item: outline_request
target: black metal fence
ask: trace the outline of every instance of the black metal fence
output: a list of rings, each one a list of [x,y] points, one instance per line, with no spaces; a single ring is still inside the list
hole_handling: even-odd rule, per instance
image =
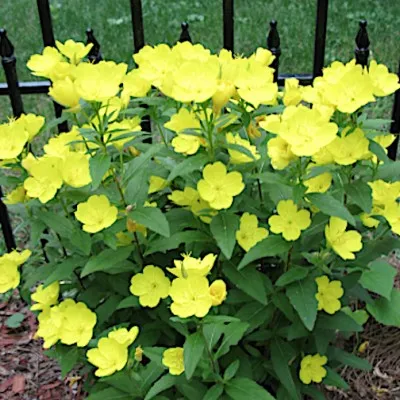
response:
[[[317,4],[314,47],[313,74],[291,74],[279,73],[279,61],[282,51],[280,45],[280,40],[276,20],[270,21],[270,29],[267,36],[266,46],[276,57],[272,65],[275,69],[275,80],[280,85],[284,85],[285,79],[292,77],[298,78],[302,85],[307,85],[312,83],[313,78],[321,75],[324,64],[328,13],[328,0],[316,0]],[[16,69],[16,59],[13,46],[4,29],[0,29],[0,55],[6,78],[6,83],[0,83],[0,94],[9,96],[14,116],[18,117],[24,112],[22,95],[46,94],[51,85],[51,81],[27,82],[18,81]],[[133,52],[138,52],[145,44],[145,39],[143,21],[142,0],[129,0],[131,12],[133,36]],[[44,46],[55,46],[55,40],[50,9],[49,0],[37,0],[37,4]],[[222,0],[223,14],[223,47],[234,52],[234,0]],[[357,63],[366,66],[368,62],[370,42],[367,31],[367,21],[363,20],[360,24],[355,40],[355,56]],[[3,195],[0,186],[0,220],[7,249],[9,252],[16,247],[14,236],[6,206],[2,200]],[[400,89],[395,93],[392,114],[390,133],[400,134]],[[93,62],[99,62],[102,58],[100,46],[93,33],[93,29],[87,29],[86,34],[86,43],[94,43],[88,58]],[[188,23],[182,23],[180,35],[178,41],[191,41]],[[389,149],[388,154],[391,159],[396,160],[399,138],[399,134]],[[66,120],[58,125],[58,132],[68,131],[68,126]],[[55,117],[60,117],[62,113],[62,107],[54,102]],[[400,63],[398,74],[400,78]]]

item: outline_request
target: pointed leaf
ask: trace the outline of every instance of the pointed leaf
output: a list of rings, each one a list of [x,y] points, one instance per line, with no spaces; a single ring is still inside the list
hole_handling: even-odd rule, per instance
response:
[[[247,378],[237,377],[228,382],[225,389],[226,393],[234,400],[247,400],[251,399],[264,400],[276,400],[273,396],[261,386],[254,381]]]
[[[236,242],[236,232],[239,228],[239,217],[232,213],[226,212],[219,212],[212,220],[210,225],[210,229],[216,241],[218,246],[221,250],[224,255],[228,260],[231,258]]]
[[[170,236],[170,231],[168,222],[165,216],[160,209],[151,207],[139,207],[129,213],[129,217],[133,219],[136,222],[143,225],[149,229],[163,236],[168,237]]]
[[[304,279],[308,274],[310,270],[309,268],[295,266],[290,269],[282,275],[279,278],[275,283],[276,285],[280,287],[285,286],[296,281]]]
[[[231,346],[237,345],[244,335],[249,326],[249,323],[237,322],[233,322],[225,326],[225,331],[224,336],[222,342],[220,346],[215,354],[215,358],[217,359],[222,356],[228,353]]]
[[[367,305],[367,309],[370,314],[379,322],[385,325],[392,326],[400,327],[400,290],[393,288],[390,299],[382,298],[375,300],[374,303]]]
[[[348,195],[352,201],[362,209],[365,213],[370,213],[372,208],[372,190],[368,184],[364,182],[360,181],[355,181],[345,186],[345,190]]]
[[[201,332],[197,332],[187,337],[184,346],[184,356],[185,374],[187,379],[191,379],[200,360],[204,351],[205,345]]]
[[[160,393],[172,387],[176,384],[177,378],[178,377],[169,374],[165,374],[167,375],[164,375],[157,381],[152,385],[150,389],[147,393],[144,399],[145,400],[150,400]]]
[[[89,162],[90,166],[90,173],[92,180],[92,189],[95,190],[98,188],[101,183],[104,176],[110,168],[111,164],[111,158],[108,154],[97,153],[95,156],[91,157]]]

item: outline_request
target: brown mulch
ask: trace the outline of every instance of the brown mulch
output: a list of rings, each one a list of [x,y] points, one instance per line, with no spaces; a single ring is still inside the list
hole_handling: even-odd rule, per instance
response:
[[[78,400],[82,399],[79,381],[71,377],[61,379],[60,369],[55,361],[45,356],[42,349],[42,342],[33,338],[36,331],[36,318],[21,300],[14,296],[8,301],[0,304],[0,400]],[[5,320],[16,312],[22,313],[26,316],[20,328],[10,329],[5,324]]]

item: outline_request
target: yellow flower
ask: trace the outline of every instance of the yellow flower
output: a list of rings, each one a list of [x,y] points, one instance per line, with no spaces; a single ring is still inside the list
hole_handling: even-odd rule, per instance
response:
[[[299,85],[299,80],[295,78],[287,78],[289,79],[285,79],[285,85],[283,97],[283,102],[285,106],[291,106],[289,105],[295,106],[301,102],[302,98],[302,89]]]
[[[70,60],[71,63],[76,65],[88,54],[93,46],[92,42],[86,45],[81,42],[76,42],[70,39],[63,44],[56,40],[56,45],[59,51]]]
[[[316,278],[315,280],[317,284],[318,288],[318,293],[316,293],[315,297],[318,301],[318,310],[323,310],[329,314],[333,314],[341,309],[341,304],[339,299],[343,296],[344,292],[342,288],[342,284],[339,280],[329,281],[328,277],[324,275]]]
[[[397,75],[393,73],[389,73],[388,69],[385,65],[381,64],[377,64],[376,60],[371,60],[368,71],[369,76],[372,82],[373,88],[373,94],[376,96],[387,96],[393,93],[400,88],[399,79]]]
[[[192,61],[205,62],[209,60],[210,56],[210,50],[206,49],[200,44],[193,44],[187,41],[183,42],[179,42],[174,46],[172,48],[172,53],[176,58],[177,60],[181,61],[185,60],[188,61]]]
[[[223,303],[224,300],[226,299],[227,295],[226,285],[224,281],[220,279],[213,281],[209,288],[210,293],[212,300],[212,305],[214,306],[218,306]]]
[[[217,90],[219,70],[220,71],[218,60],[210,57],[207,62],[187,61],[180,65],[172,72],[168,78],[164,79],[161,89],[164,94],[178,101],[185,103],[193,101],[199,103],[201,103],[211,98]]]
[[[111,338],[107,337],[108,338],[101,338],[98,343],[97,347],[92,349],[88,350],[86,354],[89,362],[98,368],[95,372],[95,376],[102,377],[111,375],[114,373],[123,369],[128,361],[128,347]]]
[[[236,77],[235,82],[239,96],[257,109],[260,104],[269,105],[275,104],[278,92],[277,84],[273,82],[273,70],[257,62],[250,62],[247,69],[242,69]]]
[[[318,383],[322,382],[322,379],[327,375],[327,371],[323,366],[326,364],[328,360],[326,356],[321,356],[319,353],[314,355],[307,355],[301,360],[299,377],[302,382],[307,385],[313,382]]]
[[[235,94],[236,93],[236,89],[233,83],[229,81],[219,80],[217,85],[217,89],[212,98],[213,106],[213,110],[215,114],[219,114],[221,110]]]
[[[204,317],[209,311],[212,305],[212,298],[210,293],[208,280],[204,276],[193,275],[186,278],[176,278],[172,283],[169,294],[173,302],[171,305],[171,312],[181,318],[186,318],[192,316],[200,318]]]
[[[126,72],[127,66],[125,63],[117,64],[111,61],[102,61],[97,64],[81,63],[76,68],[75,74],[76,78],[74,83],[76,91],[77,91],[81,98],[87,101],[94,101],[103,102],[115,96],[119,91],[119,85],[121,84]]]
[[[346,231],[347,223],[345,220],[335,217],[331,217],[328,225],[325,226],[325,236],[328,244],[342,259],[346,260],[350,260],[355,259],[354,252],[359,252],[362,248],[361,234],[356,231]]]
[[[36,290],[31,296],[31,300],[36,302],[36,304],[32,305],[30,309],[33,310],[43,310],[52,306],[58,303],[59,291],[60,288],[58,280],[45,288],[41,285],[38,286]]]
[[[58,103],[68,108],[69,111],[74,112],[79,111],[80,107],[79,100],[80,102],[80,95],[77,91],[74,83],[70,77],[66,77],[66,78],[62,80],[58,80],[52,84],[49,90],[49,95]]]
[[[314,177],[303,181],[304,185],[307,187],[306,193],[323,193],[327,191],[330,187],[332,183],[332,174],[328,172],[325,172]],[[315,164],[309,164],[309,166],[307,166],[307,171],[311,171]]]
[[[90,233],[95,233],[113,225],[117,218],[118,211],[117,207],[111,205],[108,199],[105,195],[92,195],[86,202],[78,204],[75,216],[79,221],[83,223],[83,230]]]
[[[284,110],[278,132],[279,136],[291,145],[291,151],[298,156],[311,156],[316,153],[322,148],[330,143],[335,139],[338,128],[336,124],[331,122],[322,115],[315,109],[310,109],[302,105],[295,106],[289,106]]]
[[[136,135],[132,132],[137,132],[141,131],[140,121],[141,123],[140,117],[136,117],[128,119],[123,119],[122,121],[110,123],[108,127],[107,132],[104,136],[106,143],[112,145],[120,151],[124,148],[125,144],[132,140]],[[130,133],[132,136],[124,137],[120,139],[117,138],[127,134]]]
[[[123,91],[121,95],[122,98],[128,97],[145,97],[151,88],[151,84],[148,80],[143,77],[143,75],[139,69],[135,69],[126,74],[123,80]]]
[[[382,180],[377,180],[372,182],[368,182],[368,185],[372,188],[373,205],[378,206],[384,207],[389,204],[395,203],[400,196],[400,182],[388,183]]]
[[[238,135],[234,135],[231,133],[226,134],[227,143],[229,144],[238,145],[243,147],[251,153],[253,157],[251,157],[244,153],[239,150],[229,149],[228,150],[230,157],[230,161],[234,164],[239,164],[252,162],[261,158],[257,150],[256,146],[251,145],[249,141],[242,138]]]
[[[341,137],[336,137],[332,143],[327,146],[328,151],[332,154],[334,160],[337,164],[344,165],[350,165],[354,163],[359,160],[364,159],[366,154],[369,152],[369,142],[364,133],[361,129],[357,128],[351,133],[347,134],[351,127],[347,127],[343,129]]]
[[[7,194],[4,200],[5,205],[6,204],[16,204],[24,202],[27,198],[26,193],[26,191],[23,186],[19,186]]]
[[[20,125],[24,130],[28,132],[28,141],[30,141],[38,134],[40,130],[43,126],[45,122],[45,118],[42,116],[35,115],[30,113],[31,114],[22,114],[18,119],[14,121],[14,124]]]
[[[173,147],[175,152],[180,153],[187,155],[191,155],[195,154],[198,150],[201,144],[204,144],[204,139],[197,136],[186,134],[179,134],[172,139],[171,143]]]
[[[0,124],[0,159],[4,160],[11,159],[18,157],[21,153],[23,149],[29,138],[29,134],[27,130],[20,124],[15,123],[14,121],[9,124]]]
[[[268,230],[262,227],[258,227],[258,220],[256,215],[253,215],[246,212],[241,216],[240,223],[240,229],[236,233],[236,239],[240,246],[247,252],[254,246],[259,242],[264,239],[268,236]]]
[[[147,265],[143,270],[143,272],[135,275],[131,278],[130,292],[134,295],[139,297],[139,303],[144,307],[154,308],[159,304],[160,300],[168,297],[170,286],[170,282],[161,269],[153,265]]]
[[[114,96],[107,100],[102,103],[99,112],[100,120],[104,120],[106,116],[108,124],[109,124],[117,119],[121,110],[125,108],[125,104],[121,98],[117,96]],[[98,126],[99,121],[97,116],[91,120]]]
[[[44,309],[39,315],[38,318],[39,325],[35,337],[41,337],[44,341],[43,348],[47,349],[54,345],[60,338],[63,320],[64,318],[59,306],[52,306],[54,307]]]
[[[262,116],[262,119],[259,120],[259,126],[266,131],[274,134],[278,134],[280,130],[281,123],[281,119],[280,115],[275,114],[271,114],[271,115]]]
[[[285,168],[289,165],[291,161],[296,160],[298,157],[291,151],[291,147],[285,140],[278,136],[277,137],[270,139],[267,144],[268,155],[271,159],[271,164],[273,168],[277,170],[281,170]]]
[[[178,277],[197,276],[206,276],[211,270],[215,262],[217,256],[211,253],[207,255],[202,259],[200,258],[194,258],[187,254],[182,254],[183,260],[174,260],[175,268],[166,268],[169,272]]]
[[[181,133],[186,129],[198,129],[201,127],[200,122],[195,113],[187,109],[182,107],[176,114],[172,115],[168,122],[164,124],[164,127],[168,129],[177,133]]]
[[[161,177],[152,175],[149,179],[149,185],[148,194],[156,193],[157,192],[161,191],[167,187],[168,185],[168,181],[165,179]]]
[[[255,53],[250,56],[249,60],[253,60],[261,64],[262,66],[267,67],[274,61],[275,57],[272,53],[272,52],[266,49],[260,47],[256,49]]]
[[[43,203],[45,203],[54,197],[58,189],[62,186],[63,180],[62,181],[61,166],[62,161],[59,157],[45,156],[38,159],[30,160],[28,164],[23,164],[24,168],[27,168],[31,176],[24,181],[24,187],[27,192],[27,195],[32,198],[38,198]]]
[[[310,213],[306,210],[298,210],[297,205],[294,204],[293,200],[281,200],[277,206],[278,215],[271,216],[268,221],[272,232],[277,234],[282,233],[284,239],[288,241],[296,240],[301,236],[301,231],[306,229],[311,225]]]
[[[63,61],[63,57],[55,48],[51,47],[45,47],[42,54],[36,54],[31,56],[27,63],[27,67],[31,70],[33,75],[50,78],[58,63]]]
[[[132,237],[125,233],[121,231],[121,232],[116,233],[115,236],[117,239],[117,246],[123,247],[124,246],[128,246],[132,243],[133,239]]]
[[[88,185],[92,181],[89,168],[89,158],[87,155],[80,153],[73,153],[71,152],[66,155],[62,165],[62,175],[64,182],[70,186],[75,188],[79,188]]]
[[[329,149],[329,145],[327,145],[319,150],[319,151],[312,156],[312,161],[318,165],[324,165],[334,163],[334,159],[333,155],[330,151]]]
[[[18,265],[10,260],[0,256],[0,293],[5,293],[10,290],[15,288],[19,285],[20,281],[20,274],[18,270]]]
[[[209,203],[212,208],[219,210],[228,208],[232,205],[233,197],[239,194],[244,190],[245,186],[242,180],[242,175],[236,171],[228,173],[225,165],[221,162],[214,162],[216,163],[206,165],[203,171],[203,179],[198,182],[197,187],[200,196]]]
[[[19,266],[26,262],[27,260],[31,255],[31,251],[27,249],[26,249],[21,252],[16,251],[18,250],[13,250],[12,252],[4,254],[0,259],[1,260],[2,259],[10,261],[14,263],[18,266]]]
[[[181,375],[184,371],[184,349],[181,347],[174,348],[170,348],[164,351],[162,361],[163,365],[169,368],[169,373],[172,375]]]
[[[375,228],[379,225],[380,221],[376,219],[371,216],[371,214],[363,213],[361,214],[360,215],[360,219],[364,226],[371,228]]]
[[[121,344],[122,345],[128,347],[135,341],[139,333],[139,329],[137,326],[133,326],[128,332],[127,328],[121,328],[111,331],[108,335],[109,338],[114,340]]]
[[[175,203],[176,204],[183,207],[186,206],[192,206],[199,199],[199,195],[197,191],[194,189],[190,187],[185,187],[183,191],[177,190],[172,191],[172,192],[169,196],[168,194],[168,199]]]
[[[249,137],[254,140],[261,137],[261,133],[257,126],[253,122],[249,122],[251,123],[247,126],[246,131]]]
[[[69,155],[72,151],[76,151],[82,153],[86,153],[86,148],[83,142],[83,138],[80,134],[78,128],[74,126],[70,132],[62,133],[55,137],[49,139],[48,143],[44,146],[44,150],[47,155],[64,158],[65,156]],[[80,143],[72,143],[72,142],[82,141]]]
[[[85,347],[89,342],[93,335],[93,329],[97,321],[97,315],[89,309],[84,303],[80,302],[76,303],[73,299],[67,299],[60,303],[59,308],[63,316],[62,327],[60,334],[60,340],[63,344],[70,345],[75,344],[79,347]]]
[[[391,226],[391,229],[395,234],[400,235],[400,203],[394,202],[393,202],[386,207],[384,214],[384,216],[387,220]]]

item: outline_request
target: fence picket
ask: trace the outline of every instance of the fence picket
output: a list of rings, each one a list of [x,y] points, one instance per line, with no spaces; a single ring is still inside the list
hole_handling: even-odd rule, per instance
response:
[[[396,134],[396,138],[394,142],[389,146],[388,151],[388,155],[390,159],[395,160],[397,156],[398,152],[399,141],[400,135],[400,88],[395,92],[392,113],[392,121],[390,131],[391,133]],[[398,76],[400,80],[400,63],[399,61]]]
[[[369,49],[370,42],[367,30],[367,21],[362,19],[359,23],[359,29],[355,40],[356,44],[355,53],[356,63],[361,65],[364,67],[368,65]]]
[[[228,50],[234,53],[234,0],[223,0],[223,47]]]
[[[92,28],[88,28],[86,31],[86,38],[87,36],[86,44],[93,44],[93,46],[88,54],[88,57],[89,61],[95,64],[103,60],[102,55],[100,49],[100,45],[95,36]]]
[[[133,34],[134,48],[134,52],[137,53],[145,44],[144,38],[143,15],[142,8],[142,4],[141,0],[130,0],[131,10],[132,24]]]
[[[274,81],[277,82],[279,73],[279,60],[281,53],[280,42],[280,38],[279,33],[277,27],[277,20],[270,20],[270,29],[267,38],[267,47],[275,57],[274,61],[272,62],[271,67],[275,69],[274,76]]]
[[[181,25],[181,32],[178,42],[184,42],[186,41],[192,43],[192,41],[189,30],[189,24],[186,22],[182,22]]]
[[[317,7],[316,22],[315,37],[314,54],[313,73],[313,77],[321,76],[324,65],[325,52],[326,38],[327,27],[328,9],[328,0],[318,0]]]

